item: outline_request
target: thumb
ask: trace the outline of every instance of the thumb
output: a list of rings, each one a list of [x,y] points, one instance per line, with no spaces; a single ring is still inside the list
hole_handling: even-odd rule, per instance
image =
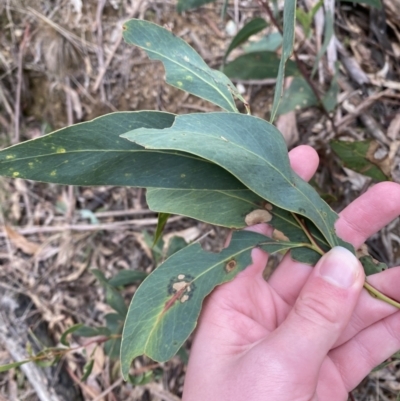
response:
[[[353,313],[364,283],[365,277],[361,264],[351,252],[341,247],[335,247],[322,257],[316,265],[301,292],[287,318],[275,332],[274,340],[278,341],[280,346],[289,351],[286,355],[291,355],[290,360],[292,367],[306,366],[307,374],[317,374],[324,359],[347,325]]]

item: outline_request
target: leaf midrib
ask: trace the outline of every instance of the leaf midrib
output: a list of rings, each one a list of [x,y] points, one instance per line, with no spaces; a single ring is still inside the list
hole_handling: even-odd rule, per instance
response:
[[[149,151],[145,149],[133,150],[112,150],[86,149],[81,150],[74,150],[68,151],[61,153],[56,152],[52,153],[38,155],[34,155],[21,158],[6,159],[0,160],[0,164],[5,163],[10,163],[27,160],[34,159],[38,159],[51,156],[58,155],[61,157],[71,154],[78,153],[84,153],[88,152],[93,153],[105,153],[109,152],[120,153],[149,153]],[[187,154],[171,152],[162,150],[152,149],[152,153],[165,154],[170,155],[174,155],[190,159],[197,160],[210,164],[215,164],[206,159],[202,159],[202,158],[193,154]]]

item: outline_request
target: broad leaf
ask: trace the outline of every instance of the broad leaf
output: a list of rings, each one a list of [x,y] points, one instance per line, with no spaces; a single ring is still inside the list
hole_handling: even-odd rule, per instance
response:
[[[224,56],[224,60],[226,60],[231,51],[239,46],[243,43],[253,35],[265,29],[268,25],[264,18],[254,18],[245,25],[236,35],[232,40],[226,51]]]
[[[338,215],[325,203],[311,186],[299,178],[291,169],[284,139],[277,129],[272,125],[261,119],[247,115],[223,113],[208,113],[206,114],[193,114],[177,117],[173,126],[163,130],[140,129],[127,133],[122,136],[151,149],[175,149],[191,153],[200,156],[221,166],[234,175],[251,190],[267,201],[281,208],[304,216],[311,220],[323,234],[330,246],[335,246],[343,243],[334,233],[334,224]]]
[[[221,72],[211,69],[191,46],[168,30],[148,21],[133,19],[124,24],[124,31],[123,35],[126,42],[137,46],[145,50],[148,55],[151,59],[159,60],[163,62],[166,72],[166,82],[173,86],[216,104],[226,111],[237,112],[237,109],[232,94],[239,94],[233,84],[225,77],[221,77]]]
[[[216,286],[231,280],[241,271],[251,263],[251,251],[256,245],[270,253],[284,251],[300,245],[295,243],[275,241],[260,234],[247,231],[241,231],[233,234],[230,246],[218,254],[205,252],[198,243],[193,244],[176,253],[149,275],[136,292],[132,300],[125,323],[122,337],[121,354],[121,365],[123,376],[127,378],[132,360],[136,357],[143,354],[159,362],[167,361],[178,351],[195,327],[199,316],[203,300]]]
[[[318,101],[312,89],[303,77],[297,77],[296,75],[293,79],[289,87],[284,92],[281,103],[280,103],[277,114],[281,115],[293,110],[298,110],[309,107],[318,105]],[[324,107],[328,112],[333,111],[336,106],[338,90],[337,74],[335,74],[332,79],[330,87],[323,98],[322,101]]]
[[[148,274],[144,272],[135,270],[121,270],[113,277],[108,281],[109,284],[115,287],[125,286],[133,284],[139,282],[143,280],[147,277]]]
[[[280,59],[276,53],[272,52],[253,52],[242,55],[226,65],[223,70],[224,73],[231,78],[247,80],[252,79],[259,79],[276,78],[279,69]],[[287,63],[287,67],[286,71],[288,76],[297,74],[297,66],[293,61],[289,60]]]
[[[124,321],[119,314],[111,313],[105,315],[106,325],[112,334],[114,336],[104,344],[104,348],[105,352],[110,358],[115,359],[119,358],[121,346],[121,336],[123,328]]]
[[[208,3],[214,2],[216,0],[178,0],[177,9],[178,12],[181,12],[189,9],[196,8]]]
[[[294,77],[289,87],[285,90],[280,104],[278,109],[277,114],[280,115],[287,113],[293,110],[298,110],[316,105],[319,103],[313,91],[303,77]]]
[[[386,264],[384,263],[375,261],[371,256],[367,255],[363,256],[359,259],[363,267],[364,271],[367,277],[368,276],[374,274],[379,273],[387,269],[388,268]]]
[[[184,189],[178,190],[173,189],[151,188],[147,188],[147,202],[151,210],[183,215],[208,223],[231,228],[241,228],[246,227],[245,218],[248,214],[254,210],[262,208],[263,199],[249,190],[245,189],[228,191],[212,190],[188,190]]]
[[[244,188],[238,181],[217,166],[189,155],[179,154],[175,152],[150,152],[139,146],[120,138],[121,134],[140,127],[157,128],[165,128],[171,126],[176,116],[168,113],[145,111],[141,112],[128,112],[112,113],[85,123],[77,124],[33,140],[27,141],[0,151],[0,175],[22,178],[38,181],[72,185],[113,185],[147,187],[176,188],[231,189]]]
[[[246,53],[253,52],[258,52],[265,51],[274,52],[281,46],[282,42],[282,35],[278,32],[274,32],[268,35],[267,35],[256,42],[251,42],[243,47],[243,49]]]
[[[243,228],[247,226],[246,221],[253,224],[261,222],[266,222],[277,230],[277,234],[282,235],[292,242],[299,242],[310,243],[305,232],[291,213],[267,203],[260,197],[249,190],[225,191],[147,189],[147,202],[152,210],[158,211],[162,210],[170,213],[183,215],[212,224],[226,226],[232,228]],[[309,248],[296,248],[291,251],[294,260],[313,265],[319,260],[320,254]],[[314,228],[312,234],[317,243],[325,250],[329,248],[322,235]],[[255,220],[249,222],[249,218]]]
[[[377,143],[373,141],[358,141],[354,142],[336,141],[332,141],[331,146],[333,150],[342,161],[344,166],[374,179],[378,181],[385,181],[388,179],[379,166],[377,162],[373,163],[373,154],[376,150]]]
[[[295,30],[296,0],[286,0],[284,3],[283,28],[283,41],[282,54],[280,62],[275,91],[270,120],[271,124],[274,121],[279,105],[282,95],[283,89],[283,85],[285,74],[285,66],[291,55],[293,51],[294,42],[295,34]]]

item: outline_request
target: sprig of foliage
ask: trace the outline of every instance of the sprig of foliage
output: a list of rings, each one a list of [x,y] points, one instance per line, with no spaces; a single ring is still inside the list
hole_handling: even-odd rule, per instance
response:
[[[244,100],[232,83],[222,72],[211,69],[190,46],[167,30],[147,21],[131,20],[124,25],[124,40],[143,48],[151,58],[163,61],[166,71],[166,81],[172,85],[218,105],[224,112],[176,116],[168,113],[150,111],[113,113],[83,124],[78,124],[0,151],[0,175],[73,185],[126,185],[146,188],[149,207],[161,213],[155,244],[170,213],[181,214],[230,228],[240,228],[258,223],[269,223],[275,230],[272,238],[248,231],[235,232],[228,248],[217,254],[206,253],[198,244],[193,244],[172,255],[145,279],[135,294],[128,309],[123,298],[115,286],[133,277],[116,278],[113,285],[100,271],[93,271],[106,290],[106,299],[116,312],[105,317],[107,325],[99,330],[112,336],[106,340],[109,354],[115,356],[121,347],[121,364],[124,377],[128,380],[131,362],[135,357],[144,354],[159,362],[166,361],[177,352],[195,327],[205,297],[217,286],[232,279],[251,262],[250,252],[256,246],[270,253],[291,251],[292,258],[304,263],[315,264],[324,253],[338,244],[354,251],[353,247],[336,236],[334,225],[338,216],[308,183],[299,178],[291,169],[283,137],[272,124],[250,115],[239,114],[234,98]],[[293,48],[296,0],[285,1],[283,47],[278,74],[276,94],[271,114],[271,122],[278,111],[286,65]],[[67,334],[93,335],[96,331],[76,325],[65,333],[61,341],[67,345]],[[365,286],[372,295],[399,308],[398,303],[386,297],[366,282]],[[362,260],[367,274],[383,269],[367,259]],[[87,377],[93,364],[89,361],[84,370]]]

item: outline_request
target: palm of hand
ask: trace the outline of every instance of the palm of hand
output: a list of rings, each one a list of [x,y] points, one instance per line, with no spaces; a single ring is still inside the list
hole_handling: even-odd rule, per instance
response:
[[[256,248],[252,253],[253,263],[234,280],[216,289],[206,301],[192,348],[185,386],[185,392],[190,400],[195,399],[194,393],[203,394],[197,399],[220,400],[317,400],[347,400],[347,394],[376,365],[396,351],[396,344],[400,349],[400,336],[393,334],[397,331],[387,329],[391,324],[399,326],[400,314],[393,307],[373,299],[364,291],[361,296],[351,319],[334,346],[317,369],[303,360],[299,360],[287,344],[279,345],[279,332],[313,268],[293,261],[287,255],[267,283],[261,274],[267,261],[267,255]],[[336,226],[337,234],[358,248],[371,235],[400,214],[400,187],[392,183],[384,183],[376,186],[344,210]],[[393,298],[400,298],[400,291],[394,283],[400,279],[400,267],[372,276],[369,281]],[[293,167],[305,180],[314,174],[313,166],[302,170],[301,160],[306,156],[310,161],[310,148],[300,147],[290,154]],[[379,352],[378,335],[390,337],[392,348]],[[254,229],[270,236],[270,228],[258,225]],[[385,207],[379,207],[380,213],[375,213],[376,205],[386,203]],[[212,383],[205,391],[203,383]],[[273,342],[274,346],[268,348],[268,342]]]

